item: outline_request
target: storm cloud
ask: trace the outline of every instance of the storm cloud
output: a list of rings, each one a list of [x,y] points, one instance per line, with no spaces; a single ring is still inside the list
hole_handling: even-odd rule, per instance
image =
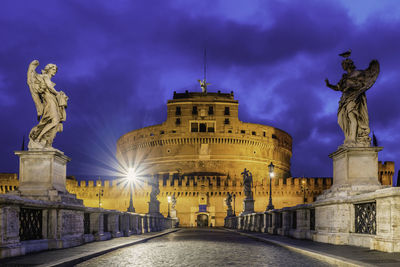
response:
[[[166,101],[171,99],[174,91],[200,91],[197,80],[203,77],[203,48],[207,48],[208,81],[212,83],[208,90],[233,91],[240,104],[239,116],[242,121],[266,124],[280,128],[293,136],[292,176],[324,177],[332,175],[332,163],[328,156],[342,143],[343,137],[336,120],[337,104],[341,94],[325,87],[324,78],[336,83],[342,75],[339,53],[351,48],[353,60],[358,68],[365,69],[372,59],[378,59],[381,65],[381,72],[376,83],[367,93],[371,127],[384,149],[380,154],[380,161],[396,161],[400,158],[399,131],[399,104],[400,14],[396,1],[352,1],[351,5],[344,1],[88,1],[2,1],[0,11],[0,112],[0,172],[18,172],[18,159],[12,152],[20,149],[23,138],[35,123],[34,106],[26,82],[27,65],[34,59],[40,60],[40,68],[51,62],[58,65],[59,71],[54,78],[57,90],[63,90],[70,98],[64,132],[56,137],[54,145],[73,159],[68,167],[68,175],[91,176],[106,175],[109,162],[113,160],[116,140],[128,131],[163,122],[166,118]]]

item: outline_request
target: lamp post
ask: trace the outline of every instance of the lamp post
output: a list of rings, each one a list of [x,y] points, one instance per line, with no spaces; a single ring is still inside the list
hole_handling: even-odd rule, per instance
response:
[[[169,196],[167,197],[168,203],[168,213],[167,217],[170,218],[170,210],[171,196]]]
[[[274,209],[274,207],[272,203],[272,192],[271,179],[274,175],[274,166],[272,162],[271,161],[270,165],[268,165],[270,181],[269,186],[270,184],[269,200],[268,206],[267,207],[267,211],[270,210]]]
[[[129,212],[135,212],[135,209],[133,205],[133,187],[135,178],[135,174],[133,169],[131,167],[128,172],[127,179],[130,190],[130,201],[129,206],[127,210]]]
[[[307,184],[305,179],[303,179],[301,183],[301,191],[303,191],[303,204],[307,203],[306,202],[306,191],[308,191],[308,189]]]
[[[236,216],[235,211],[235,202],[236,196],[237,195],[233,194],[234,204],[234,211],[233,215]]]
[[[98,185],[99,190],[98,188],[98,193],[95,195],[98,196],[99,200],[98,199],[99,204],[99,208],[101,208],[101,198],[103,195],[104,191],[101,187],[101,182],[100,178],[99,178],[96,184],[97,187]]]

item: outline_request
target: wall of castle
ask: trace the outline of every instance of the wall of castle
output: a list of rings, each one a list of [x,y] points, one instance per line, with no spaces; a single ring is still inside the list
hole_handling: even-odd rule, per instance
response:
[[[222,226],[226,215],[226,206],[225,201],[228,192],[236,196],[235,203],[232,203],[237,214],[243,210],[243,203],[244,197],[242,180],[237,178],[223,177],[203,177],[199,176],[191,177],[183,176],[176,180],[176,176],[171,176],[166,179],[159,179],[159,185],[160,193],[157,198],[160,202],[160,211],[164,216],[168,216],[168,196],[175,195],[177,200],[176,205],[177,214],[181,225],[187,227],[196,226],[196,216],[199,212],[199,205],[203,204],[207,205],[207,213],[210,218],[210,222],[215,226]],[[81,182],[67,180],[67,187],[68,191],[77,195],[77,197],[83,199],[86,206],[95,207],[102,207],[108,209],[116,209],[124,212],[129,207],[129,189],[118,185],[114,180],[113,182],[107,181],[101,183],[97,181]],[[281,208],[296,205],[304,202],[304,194],[306,198],[306,203],[312,202],[322,191],[330,187],[332,183],[332,178],[280,178],[273,180],[272,189],[272,197],[275,208]],[[253,194],[255,201],[255,211],[260,212],[265,210],[268,202],[269,194],[269,185],[265,179],[264,181],[254,181]],[[146,183],[140,185],[140,189],[134,190],[133,199],[133,203],[137,213],[148,213],[148,203],[150,199],[151,185]],[[100,202],[98,195],[100,191]]]
[[[242,179],[238,177],[219,176],[184,176],[160,174],[158,178],[160,192],[157,198],[160,202],[160,211],[164,216],[168,216],[168,196],[175,195],[177,200],[176,207],[177,215],[182,226],[190,227],[196,225],[197,214],[199,214],[199,205],[203,204],[207,206],[206,214],[210,216],[210,222],[215,226],[222,226],[226,215],[226,206],[225,201],[228,192],[237,197],[232,205],[238,215],[243,209],[243,203],[244,197]],[[84,201],[84,205],[90,207],[101,207],[107,209],[114,209],[122,211],[126,211],[129,205],[130,191],[116,180],[110,181],[79,181],[67,179],[67,190]],[[286,179],[282,178],[272,179],[272,197],[274,206],[278,209],[304,203],[304,193],[307,203],[313,202],[317,196],[332,185],[332,178],[316,178],[292,177]],[[255,201],[255,212],[265,211],[268,201],[269,195],[269,179],[254,179],[253,194]],[[133,196],[133,202],[137,213],[143,214],[148,213],[148,203],[150,199],[151,185],[146,182],[142,184],[137,184]],[[391,185],[394,173],[394,162],[379,162],[379,180],[385,185]],[[5,193],[12,190],[16,190],[19,184],[17,174],[0,174],[0,192]]]
[[[174,99],[167,102],[167,119],[164,123],[132,131],[122,136],[117,142],[117,159],[127,168],[138,165],[145,171],[140,175],[152,175],[156,173],[169,173],[179,171],[180,175],[187,175],[199,172],[217,173],[224,175],[241,173],[244,168],[250,169],[256,179],[265,179],[268,175],[266,165],[273,161],[276,176],[283,178],[290,177],[290,161],[292,154],[292,139],[290,135],[283,131],[270,126],[241,122],[238,117],[238,101],[233,99],[233,94],[210,93],[204,94],[187,92],[182,94],[174,94]]]

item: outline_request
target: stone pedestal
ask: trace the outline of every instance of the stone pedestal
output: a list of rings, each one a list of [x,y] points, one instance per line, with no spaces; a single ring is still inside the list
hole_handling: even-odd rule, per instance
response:
[[[76,199],[76,196],[68,193],[66,189],[66,165],[71,159],[58,150],[55,149],[51,150],[40,150],[16,151],[15,153],[20,159],[19,182],[19,186],[17,191],[15,191],[19,196],[42,200],[59,201],[78,204],[82,204],[83,200]]]
[[[160,203],[158,200],[150,200],[152,201],[148,202],[149,206],[149,210],[148,214],[154,216],[162,216],[162,214],[160,212],[160,207],[159,209]]]
[[[244,209],[243,210],[241,214],[239,215],[244,215],[252,213],[254,213],[254,201],[255,203],[254,199],[250,198],[250,199],[245,198],[247,199],[244,199],[243,204]]]
[[[173,218],[177,218],[177,211],[175,209],[171,209],[170,213],[170,217]]]
[[[340,197],[344,197],[377,190],[382,187],[378,179],[378,152],[382,150],[382,147],[352,147],[350,148],[340,148],[329,156],[333,161],[333,184],[331,188],[318,197],[319,200],[329,198]]]

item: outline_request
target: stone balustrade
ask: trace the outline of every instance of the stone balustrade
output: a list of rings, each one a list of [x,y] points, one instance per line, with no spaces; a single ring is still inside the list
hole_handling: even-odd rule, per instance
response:
[[[63,203],[39,200],[34,200],[12,195],[0,195],[0,258],[22,255],[33,252],[45,250],[65,248],[80,245],[88,242],[106,240],[119,237],[158,231],[169,228],[175,227],[176,223],[175,219],[119,211],[85,207],[81,205]]]
[[[297,206],[257,213],[225,218],[225,228],[247,231],[263,232],[271,234],[293,237],[299,239],[307,239],[315,241],[334,244],[351,245],[365,247],[370,249],[388,252],[400,252],[400,188],[385,188],[369,193],[357,195],[350,198],[331,200],[320,200],[310,204],[297,205]]]

